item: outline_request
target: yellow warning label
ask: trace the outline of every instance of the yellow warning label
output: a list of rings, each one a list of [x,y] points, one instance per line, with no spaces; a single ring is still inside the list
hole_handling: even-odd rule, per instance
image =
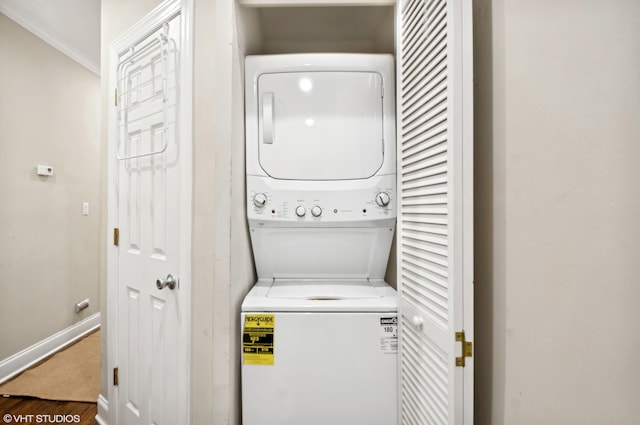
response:
[[[243,336],[243,363],[251,365],[274,365],[274,340],[275,318],[274,314],[247,314],[245,318]]]

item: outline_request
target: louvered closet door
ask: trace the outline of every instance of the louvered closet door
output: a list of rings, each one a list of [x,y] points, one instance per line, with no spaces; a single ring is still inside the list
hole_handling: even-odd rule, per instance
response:
[[[398,17],[398,181],[399,195],[398,234],[398,288],[400,299],[399,423],[407,425],[446,424],[473,424],[473,357],[464,357],[462,340],[473,341],[473,297],[472,84],[471,1],[453,0],[408,0],[400,2]]]

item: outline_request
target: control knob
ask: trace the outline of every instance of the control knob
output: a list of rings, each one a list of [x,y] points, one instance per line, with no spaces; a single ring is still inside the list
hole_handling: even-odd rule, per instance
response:
[[[322,210],[319,206],[315,205],[317,206],[312,207],[311,212],[314,217],[318,217],[322,214]]]
[[[265,206],[267,201],[267,197],[266,194],[262,193],[257,193],[253,198],[253,202],[256,207],[261,208]]]
[[[390,196],[385,192],[380,192],[376,194],[375,200],[376,202],[379,206],[384,207],[388,206],[390,202]]]
[[[297,216],[300,217],[304,217],[306,213],[306,209],[302,206],[298,206],[295,210]]]

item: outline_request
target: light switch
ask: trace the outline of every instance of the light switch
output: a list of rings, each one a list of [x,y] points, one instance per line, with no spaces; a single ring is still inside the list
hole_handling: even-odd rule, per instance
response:
[[[87,216],[85,215],[89,215],[89,203],[87,202],[83,202],[82,207],[82,215]]]

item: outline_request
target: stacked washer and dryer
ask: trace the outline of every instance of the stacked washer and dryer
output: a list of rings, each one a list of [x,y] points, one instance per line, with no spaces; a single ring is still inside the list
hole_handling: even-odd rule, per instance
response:
[[[384,281],[396,221],[396,174],[393,57],[389,55],[345,54],[295,54],[247,57],[245,63],[246,119],[247,214],[258,280],[242,303],[242,412],[244,425],[392,425],[397,423],[397,292]]]

